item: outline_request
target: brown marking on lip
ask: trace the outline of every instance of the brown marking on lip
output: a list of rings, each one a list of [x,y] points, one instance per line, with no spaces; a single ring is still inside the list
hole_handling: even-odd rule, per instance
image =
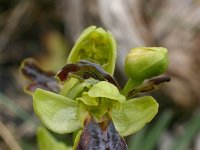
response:
[[[106,120],[106,122],[97,123],[94,119],[90,118],[89,120],[87,119],[83,132],[81,136],[78,144],[76,150],[128,150],[125,140],[121,137],[115,128],[114,125],[111,120]],[[102,129],[102,123],[104,127]]]
[[[82,79],[86,79],[93,78],[100,81],[107,81],[118,87],[119,90],[120,88],[118,84],[114,78],[109,74],[101,68],[101,66],[95,63],[91,62],[87,60],[82,60],[74,64],[68,64],[61,69],[57,75],[56,75],[61,82],[63,82],[67,80],[70,76],[70,75],[74,75]]]

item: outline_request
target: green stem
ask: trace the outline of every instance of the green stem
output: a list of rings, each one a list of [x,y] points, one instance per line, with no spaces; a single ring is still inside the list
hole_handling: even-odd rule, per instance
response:
[[[127,97],[129,92],[142,83],[143,83],[143,79],[142,81],[139,81],[133,80],[129,78],[129,79],[122,91],[122,94]]]

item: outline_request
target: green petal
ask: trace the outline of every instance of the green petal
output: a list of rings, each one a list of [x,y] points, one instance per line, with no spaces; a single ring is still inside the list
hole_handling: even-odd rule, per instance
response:
[[[100,28],[96,28],[95,26],[91,26],[83,31],[83,33],[82,33],[72,49],[68,58],[68,63],[75,63],[82,59],[90,60],[95,62],[102,66],[103,69],[112,75],[113,75],[115,67],[116,55],[116,44],[114,38],[110,32],[106,32],[104,29]]]
[[[97,106],[98,104],[98,99],[93,97],[91,97],[87,95],[83,95],[82,97],[76,99],[77,101],[81,101],[85,104],[89,106]]]
[[[78,107],[76,102],[75,101],[63,96],[50,92],[41,89],[37,89],[33,96],[33,105],[35,113],[36,113],[44,125],[51,130],[57,133],[68,133],[73,132],[81,127],[81,125],[77,117],[77,111]]]
[[[39,127],[37,133],[37,137],[38,145],[40,150],[71,150],[73,149],[68,147],[63,143],[59,142],[55,139],[54,138],[48,131],[48,130],[43,127]]]
[[[123,102],[127,99],[122,95],[121,95],[117,87],[110,83],[105,81],[100,81],[102,82],[99,82],[92,87],[87,93],[90,97],[102,97],[107,98],[121,102]]]
[[[143,128],[145,124],[151,121],[157,113],[158,111],[158,104],[154,98],[150,96],[143,96],[145,97],[135,98],[134,98],[125,102],[122,106],[122,109],[113,109],[112,112],[112,118],[115,126],[117,130],[120,134],[122,136],[127,136],[136,132],[142,128]]]

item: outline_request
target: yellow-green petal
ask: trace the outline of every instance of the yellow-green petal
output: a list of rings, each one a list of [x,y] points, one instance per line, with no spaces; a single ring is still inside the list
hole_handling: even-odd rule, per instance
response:
[[[124,102],[126,100],[125,96],[121,95],[117,87],[110,83],[105,81],[100,81],[102,82],[99,82],[92,87],[87,93],[90,97],[101,97],[110,99],[115,100],[120,102]]]

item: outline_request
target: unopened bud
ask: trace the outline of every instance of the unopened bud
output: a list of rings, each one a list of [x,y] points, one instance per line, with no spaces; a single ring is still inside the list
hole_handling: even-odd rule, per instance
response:
[[[125,71],[129,78],[133,79],[131,80],[142,81],[148,79],[152,77],[157,76],[165,72],[168,66],[168,56],[167,49],[162,47],[140,47],[138,48],[134,48],[127,56],[125,62]]]

